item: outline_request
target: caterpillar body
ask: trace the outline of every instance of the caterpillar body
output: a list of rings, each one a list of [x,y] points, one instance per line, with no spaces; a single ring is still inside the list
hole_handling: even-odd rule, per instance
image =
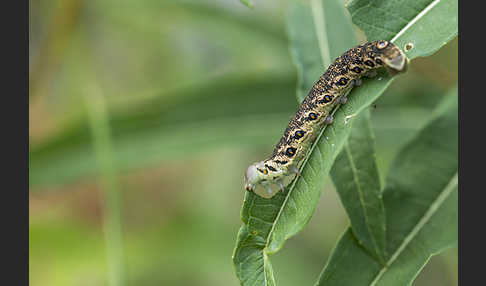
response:
[[[244,178],[246,191],[254,191],[257,185],[265,187],[268,193],[273,194],[270,185],[275,184],[283,190],[283,177],[295,174],[300,175],[299,166],[305,158],[310,147],[314,142],[324,126],[332,123],[333,117],[331,112],[336,109],[338,105],[346,103],[346,96],[353,87],[361,85],[361,76],[372,77],[376,75],[376,70],[383,67],[392,75],[407,71],[408,59],[401,49],[391,42],[383,40],[379,40],[360,45],[350,49],[336,59],[318,80],[300,105],[296,113],[290,121],[283,135],[268,159],[250,165],[247,169]]]

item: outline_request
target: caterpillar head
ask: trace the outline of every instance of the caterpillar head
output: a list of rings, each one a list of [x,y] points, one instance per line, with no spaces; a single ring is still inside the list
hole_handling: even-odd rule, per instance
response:
[[[254,191],[257,184],[258,184],[264,180],[265,180],[268,175],[268,171],[265,167],[263,161],[261,161],[253,164],[248,167],[245,173],[244,179],[245,183],[245,189],[248,191]]]
[[[380,40],[375,42],[376,48],[382,59],[385,67],[391,75],[396,75],[394,74],[405,72],[408,66],[408,59],[404,53],[400,48],[394,44],[388,41]]]

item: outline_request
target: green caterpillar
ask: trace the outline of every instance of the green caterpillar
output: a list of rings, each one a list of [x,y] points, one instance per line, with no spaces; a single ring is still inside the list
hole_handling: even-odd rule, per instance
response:
[[[366,43],[350,49],[334,61],[314,85],[299,107],[296,113],[289,123],[282,137],[274,149],[273,154],[266,160],[254,163],[247,168],[244,178],[246,191],[254,191],[259,184],[265,187],[268,193],[272,194],[271,184],[276,184],[283,190],[283,177],[294,174],[300,175],[299,166],[306,156],[309,149],[324,126],[333,122],[333,117],[331,113],[338,105],[345,104],[347,100],[346,96],[353,87],[361,85],[361,76],[374,77],[378,68],[384,67],[392,75],[407,71],[408,59],[401,49],[389,41],[379,40]]]

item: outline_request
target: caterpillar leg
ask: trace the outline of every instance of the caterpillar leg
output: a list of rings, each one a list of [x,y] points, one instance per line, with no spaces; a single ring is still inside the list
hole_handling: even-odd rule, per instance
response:
[[[280,180],[278,180],[277,183],[279,186],[281,191],[284,192],[285,189],[284,188],[283,182]]]
[[[345,96],[343,96],[339,98],[339,104],[345,104],[347,101],[347,97]]]
[[[328,115],[324,120],[324,121],[326,124],[330,124],[332,123],[334,119],[332,115]]]
[[[300,176],[302,175],[298,168],[297,168],[294,166],[290,167],[289,170],[293,173],[298,174],[296,175]]]
[[[354,86],[360,86],[362,83],[362,79],[355,79],[353,80]]]
[[[372,78],[376,76],[377,74],[376,70],[371,70],[373,71],[369,71],[365,76],[369,78]]]

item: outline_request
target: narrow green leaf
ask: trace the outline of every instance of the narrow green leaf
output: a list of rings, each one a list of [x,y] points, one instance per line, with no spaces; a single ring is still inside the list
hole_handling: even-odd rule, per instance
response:
[[[369,41],[381,39],[391,40],[405,51],[408,57],[411,59],[432,54],[458,34],[458,0],[416,0],[412,1],[390,0],[353,0],[347,5],[352,17],[352,21],[364,31]],[[407,43],[412,45],[410,51],[406,47]]]
[[[380,179],[375,159],[374,138],[370,123],[370,112],[368,110],[359,115],[353,124],[351,134],[348,138],[336,160],[331,170],[331,176],[335,185],[344,207],[350,219],[353,232],[363,246],[373,254],[376,254],[378,259],[384,261],[385,253],[385,211],[381,195]]]
[[[293,73],[262,77],[255,75],[243,76],[239,75],[220,77],[193,86],[177,89],[152,98],[141,104],[134,104],[107,102],[107,106],[112,134],[112,146],[116,165],[119,172],[158,163],[162,160],[193,155],[221,144],[255,145],[277,140],[289,116],[296,108],[292,90],[295,82]],[[40,144],[32,145],[30,151],[30,164],[29,183],[31,187],[38,187],[65,184],[97,173],[95,154],[90,142],[90,128],[84,116],[57,135]],[[257,128],[264,119],[268,129]]]
[[[290,50],[294,64],[296,65],[298,74],[297,93],[297,98],[300,103],[310,90],[315,82],[323,73],[334,59],[350,48],[356,45],[357,41],[349,16],[340,2],[335,0],[311,0],[311,6],[299,3],[294,3],[291,5],[287,19],[287,29],[290,45]]]
[[[430,121],[399,153],[391,167],[383,195],[385,207],[387,211],[387,253],[386,264],[382,265],[375,259],[359,244],[349,228],[338,243],[328,263],[324,269],[317,285],[410,285],[431,256],[457,243],[458,215],[457,211],[458,171],[458,116],[457,89],[453,89]]]
[[[100,177],[99,181],[105,201],[103,223],[105,234],[106,255],[108,260],[108,284],[111,286],[118,286],[125,285],[126,283],[123,249],[121,209],[121,189],[118,182],[116,166],[114,164],[112,149],[111,134],[106,111],[105,100],[101,91],[97,85],[91,84],[87,90],[85,99],[85,103],[89,116],[89,122],[91,130],[94,149],[98,167],[100,172]]]

